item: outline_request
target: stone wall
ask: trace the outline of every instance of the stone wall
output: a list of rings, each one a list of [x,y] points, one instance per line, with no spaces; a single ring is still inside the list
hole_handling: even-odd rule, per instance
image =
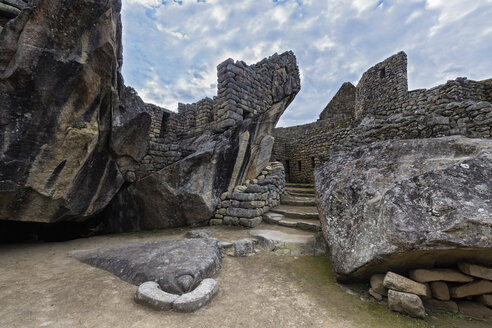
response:
[[[207,97],[192,104],[178,104],[178,113],[150,104],[147,105],[152,117],[152,126],[150,134],[150,145],[148,153],[141,162],[136,171],[137,178],[141,178],[176,162],[194,151],[194,149],[185,149],[177,142],[185,135],[195,134],[207,130],[213,130],[222,131],[248,118],[252,118],[264,113],[274,104],[280,101],[283,96],[299,90],[301,85],[291,82],[289,74],[298,67],[292,67],[292,62],[293,53],[289,51],[280,55],[276,54],[257,63],[249,66],[245,62],[228,59],[217,66],[218,92],[212,99]],[[278,89],[280,85],[282,90]]]
[[[328,120],[333,121],[344,120],[350,118],[354,116],[354,111],[356,96],[356,88],[353,84],[349,82],[345,82],[333,98],[321,113],[318,120]]]
[[[458,135],[477,138],[490,138],[492,134],[492,101],[491,92],[492,80],[474,81],[462,77],[427,90],[423,89],[407,91],[406,62],[406,53],[400,52],[373,67],[364,73],[355,91],[356,96],[354,109],[355,117],[347,115],[342,119],[331,118],[304,125],[286,128],[278,128],[274,130],[275,143],[272,154],[272,159],[280,161],[286,166],[286,173],[289,182],[314,182],[313,169],[321,162],[327,159],[330,151],[344,150],[381,140],[425,138]],[[324,109],[323,117],[329,114]],[[333,113],[338,110],[333,108]]]
[[[227,225],[241,225],[247,227],[254,227],[261,223],[263,214],[268,212],[271,208],[280,205],[280,198],[284,191],[285,185],[285,175],[283,165],[279,162],[271,162],[259,176],[255,179],[246,181],[244,185],[236,186],[231,193],[223,193],[221,196],[221,201],[218,206],[215,218],[211,220],[210,225],[217,225],[224,224]]]

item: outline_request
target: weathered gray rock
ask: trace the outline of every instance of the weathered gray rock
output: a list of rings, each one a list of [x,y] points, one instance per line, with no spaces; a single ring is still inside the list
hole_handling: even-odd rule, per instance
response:
[[[479,296],[478,300],[484,305],[490,308],[492,308],[492,294],[487,294]]]
[[[312,256],[317,255],[322,255],[326,252],[324,241],[317,239],[315,235],[309,234],[292,234],[274,230],[253,229],[248,232],[253,237],[258,240],[258,244],[264,249],[282,255],[290,255],[295,256],[304,255],[308,255]]]
[[[424,306],[421,299],[416,295],[392,290],[388,290],[388,305],[390,310],[406,314],[414,317],[423,319],[426,315]]]
[[[469,296],[480,295],[485,294],[492,293],[492,282],[488,280],[478,280],[480,281],[475,281],[467,284],[450,288],[451,297],[456,298],[461,298]]]
[[[375,274],[371,276],[370,281],[371,289],[375,292],[384,296],[387,296],[388,290],[384,285],[383,282],[384,282],[385,274]]]
[[[445,282],[441,281],[434,281],[430,283],[430,287],[432,292],[432,297],[433,297],[439,300],[446,301],[450,300],[450,295],[448,286]]]
[[[201,281],[201,283],[192,291],[188,293],[182,295],[175,300],[173,304],[173,308],[178,311],[183,312],[191,312],[195,311],[199,309],[208,303],[217,293],[219,289],[218,285],[214,279],[209,278]]]
[[[464,315],[470,317],[474,319],[481,320],[492,321],[492,309],[485,306],[480,303],[468,301],[459,301],[458,304],[459,312]]]
[[[457,312],[458,310],[458,305],[453,301],[443,301],[430,298],[431,299],[424,299],[423,302],[425,308],[435,312]]]
[[[233,242],[234,248],[233,256],[236,257],[244,257],[250,255],[256,254],[256,250],[255,246],[257,242],[257,241],[253,239],[249,239],[245,238],[246,239],[237,240]]]
[[[458,265],[459,269],[463,272],[469,275],[476,277],[485,279],[492,280],[492,268],[487,267],[479,265],[463,262],[459,262]]]
[[[371,288],[369,288],[369,291],[368,291],[370,295],[374,297],[375,299],[379,301],[383,300],[383,295],[376,292]]]
[[[409,277],[414,280],[422,283],[434,281],[438,281],[459,282],[464,283],[473,281],[473,277],[464,274],[456,270],[450,269],[417,269],[409,272]]]
[[[146,155],[149,145],[149,133],[151,122],[151,117],[145,104],[132,87],[125,87],[121,93],[118,105],[114,107],[112,115],[111,136],[111,148],[118,157],[117,161],[120,170],[125,177],[127,171],[136,169],[138,162]]]
[[[18,16],[6,25],[0,36],[0,122],[2,129],[0,137],[0,205],[2,209],[0,219],[41,222],[76,220],[81,221],[103,209],[118,191],[124,180],[110,146],[112,114],[124,84],[120,72],[122,61],[121,26],[120,12],[121,4],[119,0],[36,1],[19,13],[11,4],[24,7],[19,1],[10,0],[0,4],[4,10],[8,6],[15,9]]]
[[[195,289],[203,279],[211,277],[220,270],[222,259],[222,250],[215,239],[205,239],[201,238],[155,242],[148,242],[125,244],[115,247],[77,252],[72,255],[83,262],[108,271],[126,281],[136,285],[149,281],[155,281],[163,291],[174,294],[183,294]]]
[[[389,271],[385,276],[383,283],[384,287],[394,290],[423,296],[427,296],[429,295],[426,284],[419,283],[407,278]]]
[[[339,279],[367,279],[371,274],[385,269],[403,271],[416,266],[423,267],[454,264],[465,257],[489,264],[492,260],[492,237],[490,230],[492,207],[492,140],[453,136],[441,138],[417,140],[390,140],[359,147],[349,152],[331,153],[328,161],[315,169],[316,190],[318,197],[322,229],[329,246],[334,269]]]
[[[137,303],[149,306],[157,310],[167,310],[172,309],[173,303],[177,298],[178,300],[179,295],[173,294],[168,293],[161,290],[160,285],[153,281],[149,281],[142,284],[138,287],[135,297],[135,300]]]
[[[28,7],[28,0],[2,0],[2,2],[17,8],[21,10],[27,7]]]

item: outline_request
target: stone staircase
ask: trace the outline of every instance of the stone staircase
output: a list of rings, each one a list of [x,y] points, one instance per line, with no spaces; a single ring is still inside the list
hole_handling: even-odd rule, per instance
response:
[[[321,232],[319,216],[315,203],[315,194],[313,185],[305,184],[286,184],[285,194],[281,197],[281,205],[273,208],[267,213],[263,214],[263,221],[271,225],[266,225],[260,229],[254,229],[249,231],[250,235],[258,240],[261,247],[267,250],[273,251],[279,254],[300,255],[323,255],[326,251],[325,244]]]
[[[281,199],[281,205],[271,209],[270,212],[265,214],[264,219],[266,223],[277,224],[283,226],[312,231],[320,231],[319,214],[315,204],[315,193],[313,185],[305,184],[292,184],[290,183],[286,185],[285,193]]]

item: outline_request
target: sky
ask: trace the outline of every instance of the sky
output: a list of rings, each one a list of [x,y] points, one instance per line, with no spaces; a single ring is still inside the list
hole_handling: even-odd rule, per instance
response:
[[[301,90],[281,118],[277,126],[290,126],[313,122],[345,81],[355,84],[363,73],[373,65],[402,50],[408,54],[409,89],[430,88],[461,76],[480,81],[492,77],[492,0],[229,0],[122,0],[123,42],[124,55],[123,74],[126,84],[135,88],[143,100],[176,111],[178,102],[190,103],[216,95],[217,80],[216,65],[229,58],[253,64],[273,54],[291,50],[295,53],[301,74]]]

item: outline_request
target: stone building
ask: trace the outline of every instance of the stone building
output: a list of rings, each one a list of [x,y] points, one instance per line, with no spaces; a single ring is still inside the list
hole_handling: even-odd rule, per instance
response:
[[[458,135],[487,138],[491,137],[492,117],[491,109],[487,102],[492,102],[492,79],[481,81],[473,81],[466,78],[458,78],[432,88],[408,91],[407,68],[407,55],[402,51],[371,67],[363,74],[356,87],[348,82],[344,84],[322,112],[318,121],[302,125],[284,128],[275,128],[274,133],[275,141],[271,158],[284,164],[288,182],[314,182],[313,171],[327,153],[333,150],[350,149],[356,146],[380,140],[425,138]]]

